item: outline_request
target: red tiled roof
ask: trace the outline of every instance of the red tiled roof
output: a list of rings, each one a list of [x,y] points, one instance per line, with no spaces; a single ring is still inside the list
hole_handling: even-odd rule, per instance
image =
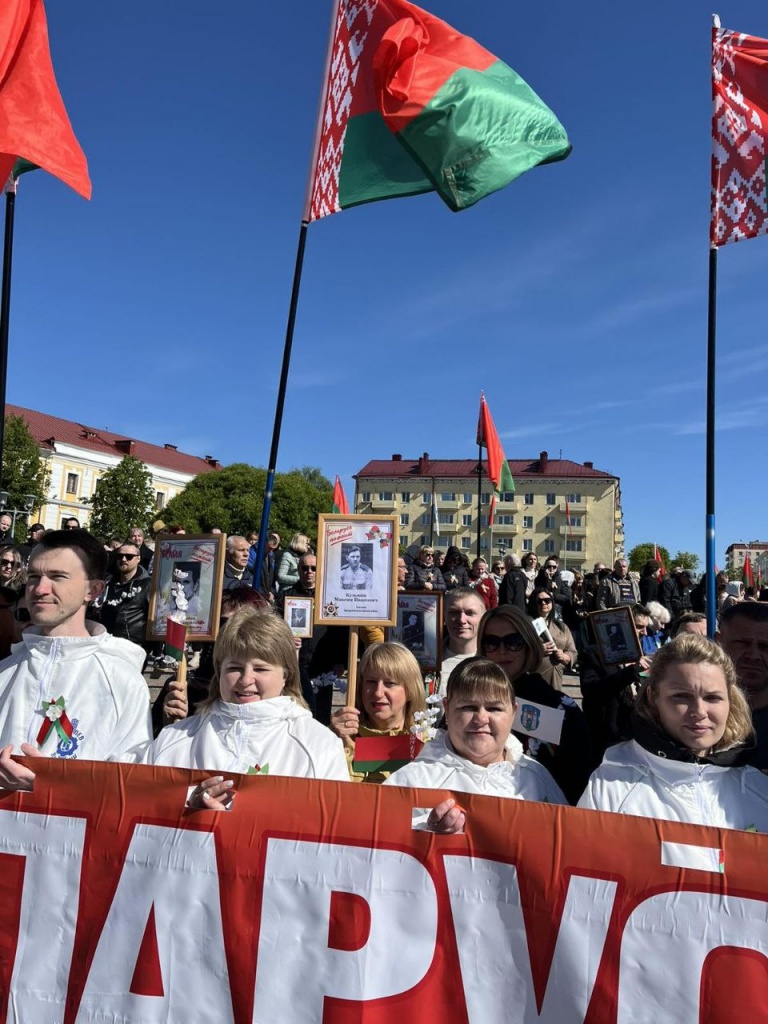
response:
[[[58,442],[103,454],[118,455],[130,454],[148,464],[180,473],[194,475],[214,470],[219,466],[215,460],[198,457],[161,446],[155,445],[89,426],[9,404],[5,406],[6,415],[22,416],[27,423],[32,435],[41,447],[54,448],[54,443]],[[128,440],[132,442],[129,452]]]
[[[435,460],[427,458],[420,470],[421,459],[370,460],[357,474],[355,478],[377,477],[388,478],[407,476],[434,478],[477,478],[477,459],[463,459]],[[531,477],[616,479],[615,474],[586,465],[563,459],[549,459],[545,457],[545,465],[542,472],[541,457],[534,459],[508,460],[513,479]],[[488,470],[483,460],[483,472]]]

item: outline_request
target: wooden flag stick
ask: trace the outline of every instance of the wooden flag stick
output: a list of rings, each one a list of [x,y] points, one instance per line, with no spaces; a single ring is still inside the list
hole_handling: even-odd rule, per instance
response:
[[[348,680],[346,702],[347,706],[354,707],[355,705],[357,678],[358,645],[359,637],[358,627],[352,626],[350,629],[349,644],[348,667]]]

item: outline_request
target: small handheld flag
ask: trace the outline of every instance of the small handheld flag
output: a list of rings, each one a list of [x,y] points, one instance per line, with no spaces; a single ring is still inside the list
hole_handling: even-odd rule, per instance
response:
[[[165,647],[166,655],[179,663],[182,659],[184,654],[186,639],[186,627],[182,624],[168,617],[167,622]]]

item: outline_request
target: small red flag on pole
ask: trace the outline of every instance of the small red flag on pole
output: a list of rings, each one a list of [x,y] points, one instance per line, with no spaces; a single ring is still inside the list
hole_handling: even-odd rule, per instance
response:
[[[349,515],[350,511],[347,499],[338,474],[335,479],[333,494],[333,513],[340,514]]]

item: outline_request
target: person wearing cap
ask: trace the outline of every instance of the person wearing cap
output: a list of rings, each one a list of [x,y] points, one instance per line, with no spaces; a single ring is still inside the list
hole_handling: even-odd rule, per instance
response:
[[[23,561],[25,566],[28,562],[32,551],[45,533],[45,527],[40,523],[36,523],[28,527],[28,537],[26,542],[20,546]]]
[[[691,600],[693,581],[691,572],[679,565],[671,574],[662,581],[659,590],[658,600],[670,613],[673,620],[682,614],[693,610]]]

